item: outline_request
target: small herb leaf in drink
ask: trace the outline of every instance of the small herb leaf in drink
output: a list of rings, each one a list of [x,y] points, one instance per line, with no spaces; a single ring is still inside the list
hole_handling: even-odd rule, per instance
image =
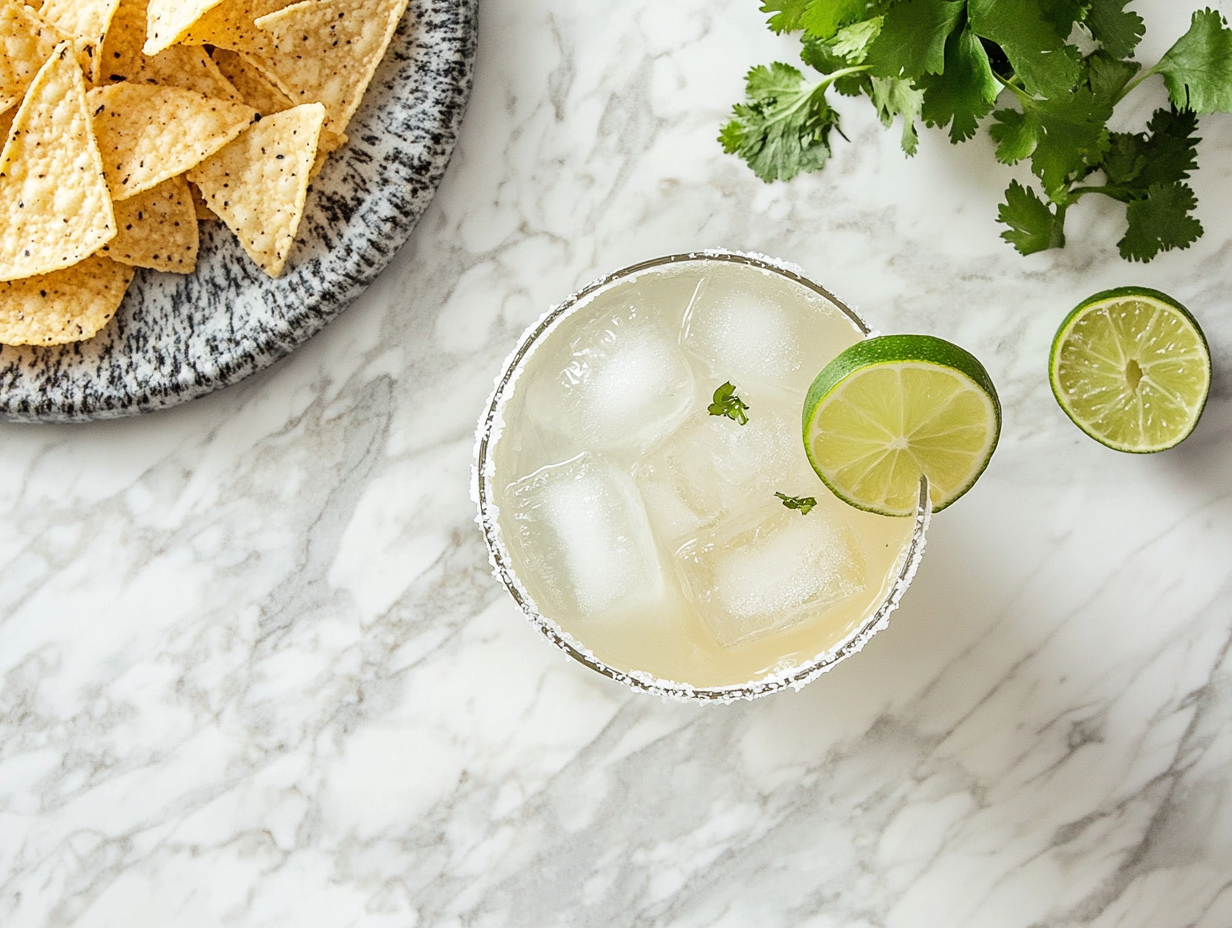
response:
[[[812,497],[794,497],[788,496],[780,492],[774,493],[782,502],[785,508],[793,510],[797,510],[803,515],[807,515],[817,504],[816,498]]]
[[[749,421],[745,411],[750,408],[735,392],[735,386],[730,382],[726,382],[715,390],[713,397],[713,401],[708,407],[709,414],[713,416],[728,417],[743,426]]]

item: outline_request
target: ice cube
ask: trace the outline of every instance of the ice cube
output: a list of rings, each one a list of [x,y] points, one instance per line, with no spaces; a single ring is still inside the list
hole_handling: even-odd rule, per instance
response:
[[[664,596],[664,579],[646,514],[631,478],[599,455],[587,452],[563,463],[546,467],[510,486],[506,493],[512,513],[511,550],[522,563],[521,575],[547,616],[607,617],[652,606]]]
[[[691,365],[678,343],[679,309],[667,319],[636,288],[625,293],[616,307],[582,325],[568,339],[563,348],[544,358],[527,389],[527,412],[537,428],[566,437],[578,448],[644,448],[670,433],[682,420],[696,396]]]
[[[704,362],[718,381],[729,380],[746,385],[751,382],[766,383],[793,390],[805,390],[834,353],[861,337],[850,321],[819,295],[808,293],[785,279],[741,265],[717,270],[697,292],[685,318],[682,345]]]
[[[727,521],[709,533],[682,547],[676,555],[683,577],[706,625],[720,646],[729,647],[777,633],[822,612],[863,589],[867,581],[864,560],[853,532],[816,509],[806,515],[772,504]]]
[[[747,393],[749,422],[742,426],[730,419],[701,412],[636,465],[633,472],[657,536],[672,550],[687,537],[737,511],[750,508],[771,499],[776,490],[821,485],[810,469],[802,444],[798,409],[754,393]]]

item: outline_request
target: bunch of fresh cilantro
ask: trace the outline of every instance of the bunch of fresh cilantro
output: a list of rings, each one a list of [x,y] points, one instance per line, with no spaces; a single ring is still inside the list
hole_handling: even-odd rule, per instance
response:
[[[802,60],[822,76],[814,81],[784,62],[752,68],[747,77],[747,95],[719,136],[726,151],[740,155],[764,181],[788,178],[823,167],[830,154],[830,134],[841,129],[826,92],[869,97],[884,124],[902,119],[902,148],[909,156],[917,150],[917,123],[946,128],[953,144],[970,139],[987,116],[998,160],[1009,165],[1028,158],[1043,195],[1013,180],[997,217],[1010,228],[1001,235],[1023,255],[1064,245],[1065,212],[1082,197],[1096,192],[1126,203],[1127,232],[1117,245],[1123,258],[1147,262],[1162,251],[1189,247],[1204,231],[1192,213],[1198,202],[1186,180],[1196,168],[1197,114],[1232,111],[1232,32],[1218,11],[1195,11],[1189,30],[1147,71],[1131,57],[1144,32],[1143,18],[1124,8],[1129,0],[764,0],[762,7],[776,33],[803,31]],[[1155,112],[1143,133],[1111,132],[1107,124],[1117,104],[1146,78],[1158,74],[1164,80],[1172,106]]]

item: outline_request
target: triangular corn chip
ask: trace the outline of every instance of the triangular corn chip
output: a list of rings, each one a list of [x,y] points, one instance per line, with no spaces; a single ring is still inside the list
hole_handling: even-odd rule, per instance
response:
[[[248,55],[224,49],[215,49],[213,59],[222,73],[240,94],[243,100],[264,116],[284,111],[294,105],[289,98]],[[317,157],[310,175],[310,181],[316,177],[330,154],[342,147],[349,140],[346,135],[323,129],[320,138]]]
[[[78,341],[92,337],[114,316],[134,275],[134,269],[103,257],[95,255],[67,268],[43,275],[0,283],[0,343],[8,345],[55,345]]]
[[[224,149],[187,173],[190,180],[199,186],[208,206],[229,226],[250,256],[272,277],[281,275],[303,214],[307,188],[326,111],[320,103],[299,106],[260,120]]]
[[[310,184],[317,177],[330,155],[348,142],[349,138],[344,134],[339,135],[328,129],[322,128],[316,159],[309,176]]]
[[[42,274],[78,263],[116,235],[113,213],[86,101],[84,78],[68,42],[57,47],[32,83],[16,115],[0,160],[0,281]]]
[[[119,0],[45,0],[40,12],[42,18],[69,36],[83,39],[96,46],[108,27],[119,4]]]
[[[28,9],[15,2],[0,3],[0,111],[6,110],[18,103],[37,73],[63,38],[58,30],[44,22]]]
[[[185,32],[181,40],[184,44],[201,45],[206,44],[221,48],[268,55],[272,50],[269,34],[255,26],[255,19],[287,7],[291,0],[223,0],[220,4],[207,12]]]
[[[149,0],[121,0],[110,22],[96,55],[91,74],[93,82],[97,85],[131,79],[135,79],[142,66],[144,56],[141,51],[146,35],[146,12]]]
[[[196,218],[200,221],[219,221],[219,217],[207,206],[201,193],[197,185],[189,182],[188,186],[191,194]]]
[[[290,98],[243,54],[216,47],[212,59],[222,74],[239,93],[244,102],[251,106],[264,117],[280,112],[294,105]]]
[[[152,57],[143,56],[142,64],[134,81],[158,84],[193,90],[211,97],[232,102],[242,102],[242,97],[225,77],[203,48],[192,46],[174,46]]]
[[[116,237],[99,252],[123,264],[183,274],[192,273],[195,268],[199,241],[196,211],[187,180],[181,175],[170,179],[149,190],[115,204],[115,217],[118,230]]]
[[[141,51],[145,41],[148,0],[122,0],[100,47],[93,70],[94,82],[100,84],[127,81],[139,83],[152,83],[192,90],[221,99],[239,103],[241,98],[203,49],[198,47],[173,46],[153,56],[147,56]]]
[[[178,42],[192,25],[205,13],[219,4],[222,0],[150,0],[147,21],[147,38],[144,48],[145,54],[152,56]]]
[[[231,103],[179,88],[125,82],[97,88],[89,92],[88,98],[107,182],[113,198],[118,201],[150,188],[192,167],[219,150],[240,134],[256,115],[253,109],[241,103]]]
[[[341,134],[353,116],[407,6],[409,0],[306,0],[258,19],[256,24],[271,35],[274,49],[263,60],[282,89],[297,103],[313,101],[324,103],[327,113],[326,128]]]

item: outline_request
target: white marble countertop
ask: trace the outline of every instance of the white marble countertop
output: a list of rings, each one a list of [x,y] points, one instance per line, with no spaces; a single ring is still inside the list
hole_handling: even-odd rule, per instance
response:
[[[956,149],[931,130],[909,163],[863,105],[845,105],[847,136],[825,173],[767,187],[713,141],[750,65],[793,56],[791,41],[767,33],[756,0],[573,2],[566,0],[483,0],[475,90],[457,155],[431,210],[394,264],[345,315],[286,362],[238,387],[163,414],[87,427],[0,426],[0,925],[96,928],[690,926],[837,928],[1228,928],[1232,912],[1232,117],[1204,117],[1196,187],[1207,234],[1193,249],[1132,266],[1115,256],[1120,207],[1086,202],[1071,214],[1069,248],[1023,259],[997,239],[996,203],[1012,172],[995,164],[986,138]],[[929,331],[962,343],[986,363],[1006,403],[1003,444],[977,488],[933,522],[927,558],[892,625],[859,656],[802,691],[721,708],[668,704],[624,690],[547,647],[490,576],[468,493],[472,430],[499,364],[522,328],[574,287],[624,263],[708,245],[754,250],[793,259],[886,331]],[[1084,438],[1054,405],[1046,380],[1047,345],[1065,311],[1091,292],[1134,281],[1179,297],[1204,323],[1217,367],[1211,402],[1195,435],[1159,456],[1120,456]],[[1142,55],[1152,60],[1184,29],[1192,3],[1138,0],[1150,27]]]

